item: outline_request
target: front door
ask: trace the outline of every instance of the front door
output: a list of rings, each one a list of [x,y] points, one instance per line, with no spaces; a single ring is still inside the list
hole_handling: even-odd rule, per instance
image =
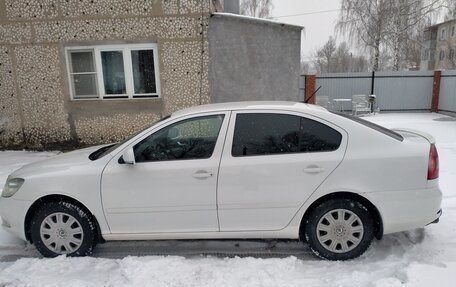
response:
[[[135,157],[135,164],[122,163],[121,152],[110,161],[103,172],[101,186],[104,211],[112,234],[133,233],[139,234],[173,232],[204,232],[219,231],[216,206],[216,184],[220,159],[225,133],[229,118],[229,113],[220,112],[176,119],[160,129],[140,138],[132,145]]]
[[[231,231],[278,230],[285,228],[299,209],[307,199],[339,164],[343,157],[345,151],[347,139],[346,133],[341,129],[320,119],[298,113],[257,110],[259,111],[233,112],[220,167],[220,171],[218,187],[218,200],[220,231]]]

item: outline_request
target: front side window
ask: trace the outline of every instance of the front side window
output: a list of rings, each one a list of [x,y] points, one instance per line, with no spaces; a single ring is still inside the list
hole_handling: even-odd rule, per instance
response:
[[[213,153],[224,117],[224,115],[215,115],[211,116],[206,116],[188,119],[167,126],[147,137],[134,146],[135,162],[148,162],[161,161],[210,158]]]
[[[124,45],[105,45],[82,47],[70,47],[66,48],[66,53],[71,93],[72,99],[114,99],[123,98],[130,99],[135,98],[160,97],[158,70],[157,49],[156,44],[126,44]]]
[[[233,138],[232,155],[236,157],[259,155],[296,153],[334,151],[340,146],[342,135],[337,131],[319,122],[298,116],[282,114],[253,113],[251,114],[238,114],[236,118],[235,129]]]

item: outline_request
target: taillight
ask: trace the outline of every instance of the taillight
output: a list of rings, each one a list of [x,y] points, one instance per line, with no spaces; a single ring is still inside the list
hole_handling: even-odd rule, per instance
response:
[[[431,144],[429,155],[428,170],[428,174],[427,178],[428,180],[432,180],[438,178],[439,176],[439,160],[437,150],[434,144]]]

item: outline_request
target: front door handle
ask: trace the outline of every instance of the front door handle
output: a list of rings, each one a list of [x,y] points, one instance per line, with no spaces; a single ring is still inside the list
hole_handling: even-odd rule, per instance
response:
[[[194,178],[203,179],[208,178],[212,176],[212,173],[202,170],[198,170],[200,171],[195,172],[193,175]]]
[[[316,166],[309,166],[303,169],[305,170],[303,170],[305,173],[314,174],[320,173],[324,171],[324,168]]]

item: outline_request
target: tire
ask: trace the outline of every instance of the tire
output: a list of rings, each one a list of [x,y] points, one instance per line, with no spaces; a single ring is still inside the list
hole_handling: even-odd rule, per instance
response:
[[[349,199],[331,199],[320,204],[313,209],[305,221],[305,238],[314,254],[321,258],[329,260],[348,260],[356,258],[363,254],[370,246],[374,237],[374,222],[371,215],[366,207],[359,202]]]
[[[46,203],[41,207],[37,211],[32,219],[31,226],[31,238],[33,243],[39,252],[45,257],[54,257],[64,254],[68,256],[86,256],[91,254],[96,244],[96,226],[91,215],[75,204],[63,201],[58,202],[52,202]]]

